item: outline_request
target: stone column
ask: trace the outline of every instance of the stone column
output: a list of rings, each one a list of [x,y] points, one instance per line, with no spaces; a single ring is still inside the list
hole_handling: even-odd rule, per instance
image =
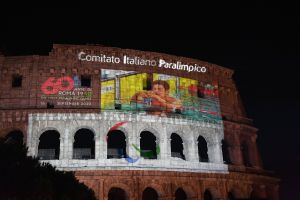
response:
[[[128,153],[131,158],[135,159],[140,157],[140,152],[137,150],[136,150],[134,146],[135,146],[140,149],[140,133],[138,133],[139,128],[141,128],[135,123],[137,122],[130,122],[132,123],[128,123],[127,129],[128,133],[129,141],[127,145],[128,145],[128,149],[129,153]]]
[[[210,143],[208,143],[208,150],[209,162],[223,164],[223,159],[221,143],[220,141],[214,141]]]
[[[233,138],[233,141],[230,141],[229,148],[228,147],[231,162],[235,165],[243,165],[243,161],[241,149],[240,142],[238,136],[235,131]]]
[[[108,130],[108,124],[104,124],[105,121],[104,120],[102,121],[101,119],[100,123],[100,127],[99,130],[100,134],[98,135],[100,135],[99,142],[99,155],[98,159],[107,159],[107,134],[109,134],[105,131]]]
[[[163,160],[168,160],[171,156],[171,139],[167,137],[167,132],[165,127],[160,131],[162,131],[160,135],[161,137],[159,141],[160,149],[160,159]]]
[[[101,159],[100,153],[101,155],[102,152],[100,150],[101,143],[100,145],[101,142],[100,135],[95,135],[94,140],[95,138],[95,158],[96,160]]]
[[[197,150],[196,148],[198,143],[198,141],[194,141],[194,138],[191,139],[186,141],[187,143],[186,145],[188,149],[188,155],[186,155],[187,159],[187,161],[195,162],[199,162],[198,148]]]
[[[160,143],[160,139],[158,138],[156,138],[155,143],[157,158],[157,159],[161,159],[161,152]],[[156,150],[160,149],[159,150],[159,151]]]
[[[66,142],[67,144],[66,158],[65,156],[66,159],[71,159],[69,160],[73,159],[73,147],[74,139],[73,135],[69,135],[69,138],[68,136]]]
[[[208,158],[208,162],[211,163],[216,163],[216,161],[214,147],[215,144],[212,142],[208,141],[207,143],[207,147],[208,151],[207,150]]]
[[[100,133],[98,138],[97,138],[95,151],[97,151],[96,156],[95,154],[95,159],[100,160],[106,158],[105,155],[106,157],[106,151],[104,151],[103,147],[105,143],[105,141],[101,133]]]
[[[184,155],[186,160],[190,160],[190,146],[187,140],[186,142],[184,142],[182,143],[183,149],[183,155]]]
[[[32,141],[33,137],[33,132],[32,119],[33,121],[32,116],[32,114],[29,114],[28,121],[28,127],[27,138],[26,145],[28,148],[28,152],[26,153],[30,156],[34,156],[33,139]]]
[[[64,133],[61,133],[60,138],[60,154],[59,158],[60,160],[64,159],[68,159],[69,137],[69,130],[70,132],[69,128],[66,127]]]
[[[38,152],[39,138],[37,135],[34,135],[32,138],[32,154],[35,158],[36,157],[38,156]]]
[[[134,159],[138,157],[140,157],[140,153],[132,146],[134,145],[138,148],[140,149],[140,137],[133,133],[132,135],[128,137],[127,146],[129,147],[127,148],[128,150],[127,154],[132,158]]]
[[[63,135],[60,135],[59,141],[60,139],[59,152],[59,160],[63,160],[65,156],[65,148]]]
[[[256,145],[256,140],[257,136],[255,134],[252,138],[251,136],[251,141],[250,145],[251,144],[248,149],[249,149],[250,152],[251,150],[251,162],[253,166],[257,168],[261,168],[262,166],[261,159],[260,161],[260,156],[258,150],[257,143]]]

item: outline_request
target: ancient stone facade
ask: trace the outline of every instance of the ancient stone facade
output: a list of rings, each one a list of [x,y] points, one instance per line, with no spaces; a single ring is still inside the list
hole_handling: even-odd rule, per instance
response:
[[[220,66],[198,60],[157,53],[98,46],[72,45],[54,45],[52,51],[46,56],[24,56],[6,57],[0,54],[0,75],[1,79],[0,92],[0,136],[5,137],[14,131],[19,131],[24,135],[23,140],[29,148],[29,155],[38,156],[40,137],[44,132],[51,130],[59,132],[59,158],[51,160],[45,160],[41,162],[49,162],[62,170],[74,170],[78,179],[86,184],[94,190],[98,199],[109,199],[109,194],[112,188],[117,188],[124,191],[125,199],[143,199],[143,194],[148,187],[154,189],[159,199],[177,199],[176,193],[179,189],[183,190],[187,199],[206,199],[211,198],[206,196],[208,192],[212,199],[263,199],[278,200],[279,179],[275,178],[273,174],[263,169],[256,143],[257,129],[252,126],[252,121],[247,117],[234,82],[232,79],[233,71]],[[161,117],[138,114],[118,113],[102,111],[100,107],[101,94],[99,77],[102,69],[106,68],[132,71],[153,72],[218,83],[221,110],[223,119],[220,123],[200,122],[178,117]],[[54,77],[53,83],[61,77],[71,76],[75,74],[90,77],[90,87],[92,92],[88,104],[81,105],[75,104],[53,106],[51,99],[45,100],[41,91],[44,82]],[[125,125],[119,128],[125,135],[127,145],[126,150],[132,158],[139,158],[138,152],[128,144],[140,145],[140,133],[147,130],[156,136],[156,145],[161,148],[156,160],[140,158],[133,162],[123,159],[107,159],[108,149],[106,137],[111,127],[116,123],[125,121]],[[142,67],[135,65],[120,63],[86,62],[77,58],[80,52],[93,55],[129,56],[155,60],[162,58],[170,62],[195,63],[199,66],[206,66],[206,73],[199,73],[155,67]],[[81,129],[88,129],[93,133],[95,154],[93,159],[74,159],[74,134]],[[182,138],[184,159],[172,157],[170,140],[172,133],[176,133]],[[197,139],[201,135],[207,142],[208,162],[199,162],[198,146]],[[228,158],[223,158],[226,149]],[[226,143],[226,147],[222,146],[222,141]]]
[[[60,138],[60,156],[58,160],[54,160],[48,161],[59,168],[67,170],[96,169],[114,169],[114,166],[124,170],[133,169],[137,169],[150,170],[154,168],[158,170],[184,171],[228,173],[228,167],[223,163],[221,141],[223,137],[223,127],[220,125],[212,125],[208,123],[204,123],[192,121],[180,118],[177,119],[167,118],[158,119],[158,117],[148,115],[142,116],[138,114],[122,114],[107,112],[103,112],[100,114],[79,114],[67,113],[56,114],[38,113],[29,115],[29,123],[27,139],[27,145],[29,148],[29,155],[34,156],[38,156],[38,146],[40,135],[48,130],[56,130],[62,135]],[[123,159],[107,159],[107,147],[106,136],[111,126],[117,122],[127,120],[127,125],[121,128],[126,137],[128,155],[134,158],[139,157],[138,152],[131,148],[129,144],[135,144],[140,147],[140,133],[144,131],[149,131],[156,135],[156,141],[161,149],[157,160],[140,159],[136,162],[128,162]],[[93,131],[95,135],[95,159],[83,160],[72,159],[74,138],[75,133],[82,128],[86,128]],[[178,133],[183,139],[185,160],[171,156],[171,133]],[[199,162],[197,143],[197,139],[199,135],[203,136],[206,140],[208,144],[208,152],[209,162]],[[159,119],[163,122],[158,123]]]

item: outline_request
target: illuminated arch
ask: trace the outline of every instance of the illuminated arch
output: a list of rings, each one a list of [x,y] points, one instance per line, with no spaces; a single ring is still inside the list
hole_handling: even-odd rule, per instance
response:
[[[60,151],[60,134],[58,131],[54,130],[46,130],[48,131],[44,131],[39,137],[38,150],[38,157],[43,160],[55,160],[59,159]]]
[[[176,157],[180,158],[184,160],[186,160],[186,155],[184,153],[184,143],[181,137],[181,136],[176,133],[172,133],[171,136],[171,157]]]
[[[201,129],[201,131],[197,131],[194,135],[194,140],[197,141],[197,140],[199,137],[199,136],[203,137],[208,144],[211,143],[213,143],[212,135],[216,135],[213,133],[214,134],[209,133],[211,132],[211,130],[204,128],[205,129]]]
[[[143,127],[138,131],[139,135],[143,132],[148,131],[146,132],[151,132],[156,138],[157,144],[159,143],[160,139],[160,135],[161,133],[154,128],[149,126],[145,126]]]
[[[190,133],[192,133],[192,130],[191,129],[189,134],[189,132],[189,130],[188,132],[189,128],[187,127],[186,127],[188,130],[184,129],[174,128],[172,128],[167,131],[167,135],[168,139],[172,139],[171,138],[172,133],[175,133],[179,135],[183,141],[184,144],[186,144],[188,140],[189,141],[191,138],[192,134],[191,135]]]
[[[199,161],[202,162],[209,162],[208,148],[208,144],[204,137],[203,138],[200,134],[198,138],[197,137],[198,145],[198,149]]]
[[[117,130],[113,130],[108,132],[106,136],[107,150],[107,157],[108,159],[115,158],[119,159],[128,157],[128,146],[126,136],[126,134],[122,131],[118,129]]]
[[[84,126],[78,126],[74,128],[71,130],[70,131],[71,135],[70,133],[70,138],[73,140],[76,133],[81,129],[87,129],[93,133],[95,138],[96,137],[98,136],[98,135],[94,128],[90,127],[92,126],[88,126],[82,125]]]
[[[169,144],[168,142],[168,150],[170,154],[172,154],[171,149],[172,151],[171,146],[173,144],[171,144],[172,140],[171,139],[172,134],[175,133],[181,138],[183,147],[183,153],[185,157],[185,160],[189,160],[190,159],[189,155],[191,150],[188,144],[191,142],[192,142],[193,134],[192,130],[188,127],[185,127],[184,129],[176,127],[169,127],[171,128],[167,130],[167,138],[170,142],[171,141]]]
[[[95,134],[91,129],[87,128],[79,128],[75,133],[73,139],[74,137],[73,146],[73,159],[95,159]]]
[[[142,131],[140,134],[140,151],[141,157],[143,157],[146,159],[157,159],[158,157],[157,147],[159,146],[156,136],[151,132],[149,131]]]
[[[46,127],[38,131],[37,136],[38,139],[44,132],[49,131],[57,131],[58,133],[62,133],[62,131],[55,127],[53,127],[49,126],[51,127]]]

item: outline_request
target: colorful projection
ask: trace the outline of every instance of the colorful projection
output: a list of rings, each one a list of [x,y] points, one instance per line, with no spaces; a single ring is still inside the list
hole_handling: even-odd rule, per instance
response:
[[[101,74],[101,110],[111,110],[129,112],[143,112],[150,115],[165,116],[180,116],[196,120],[210,120],[214,122],[221,120],[220,109],[218,95],[218,88],[217,84],[204,83],[196,80],[186,78],[155,73],[140,73],[132,71],[102,69]]]
[[[46,105],[51,107],[80,106],[91,106],[92,94],[92,88],[85,87],[81,87],[80,80],[78,76],[71,77],[69,76],[65,76],[63,77],[48,77],[47,80],[42,83],[41,88],[41,94],[40,99],[41,97],[40,105]]]

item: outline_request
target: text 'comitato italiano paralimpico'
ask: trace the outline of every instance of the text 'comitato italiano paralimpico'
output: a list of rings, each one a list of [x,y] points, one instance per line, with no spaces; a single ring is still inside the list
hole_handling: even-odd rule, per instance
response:
[[[181,70],[189,72],[196,72],[205,73],[208,69],[204,66],[200,66],[197,64],[184,64],[180,61],[172,62],[168,62],[160,57],[158,60],[150,59],[145,59],[135,56],[132,57],[130,56],[125,55],[121,57],[115,56],[108,56],[104,54],[96,55],[91,55],[82,51],[78,54],[78,58],[80,61],[95,62],[105,63],[120,64],[130,65],[143,66],[151,66],[153,67],[157,66],[160,68],[173,69],[177,70]]]

